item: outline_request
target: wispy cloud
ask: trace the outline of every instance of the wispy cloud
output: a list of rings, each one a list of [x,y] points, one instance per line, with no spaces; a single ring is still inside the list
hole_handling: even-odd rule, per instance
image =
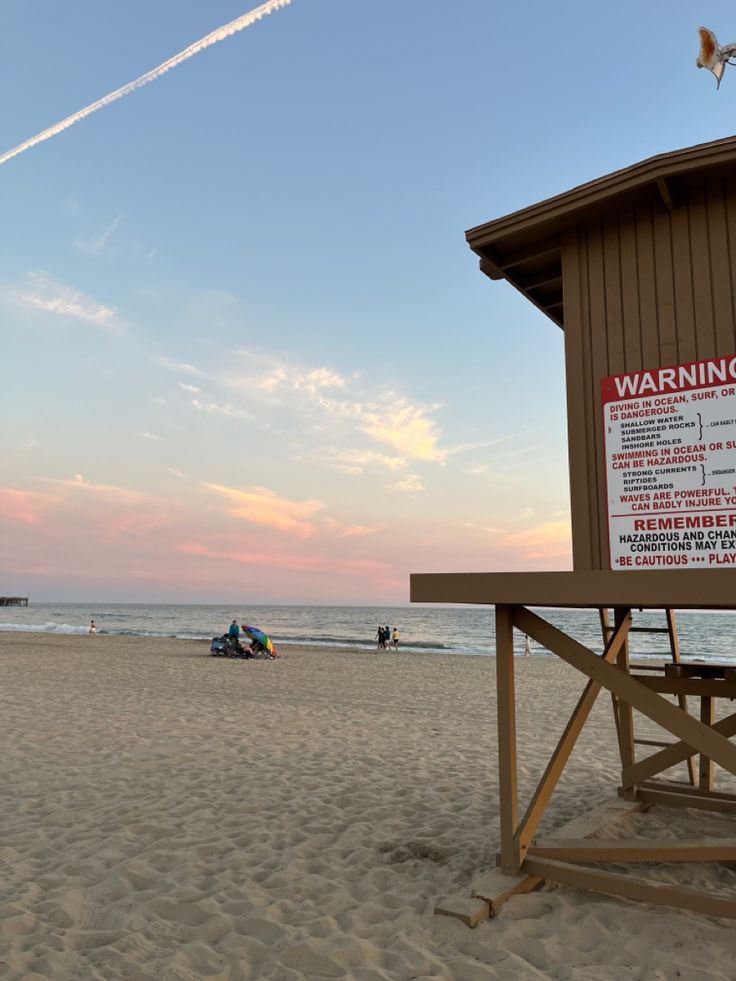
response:
[[[362,474],[368,469],[376,468],[397,471],[406,466],[406,458],[402,456],[392,456],[369,450],[360,450],[352,448],[342,449],[332,447],[327,449],[322,456],[326,464],[346,474]]]
[[[147,432],[140,432],[138,435],[142,438],[153,441],[163,441],[163,438],[159,435]]]
[[[201,394],[201,389],[195,385],[179,382],[179,387],[183,390],[190,393],[195,394]]]
[[[252,419],[252,415],[243,409],[229,403],[221,404],[213,402],[203,402],[197,399],[192,399],[191,403],[196,410],[212,415],[218,415],[230,417],[236,417],[248,419]]]
[[[343,528],[340,533],[342,537],[350,538],[351,537],[363,537],[375,534],[384,530],[385,530],[385,526],[371,526],[355,525]]]
[[[191,364],[175,361],[165,356],[160,356],[155,360],[165,368],[170,371],[202,378],[206,378],[207,374]]]
[[[220,485],[207,483],[206,488],[226,498],[230,503],[230,513],[239,518],[256,524],[268,526],[288,534],[303,538],[311,536],[315,529],[312,519],[324,508],[324,503],[315,500],[305,501],[294,501],[280,496],[268,488],[253,486],[242,488],[231,488]]]
[[[469,528],[476,529],[488,534],[505,534],[505,529],[495,526],[486,526],[464,521],[463,526]]]
[[[444,452],[447,457],[470,452],[479,449],[498,445],[509,441],[517,437],[510,435],[497,438],[487,439],[468,443],[460,444],[449,448]]]
[[[103,250],[113,233],[114,233],[123,217],[120,213],[107,228],[103,232],[99,237],[91,242],[87,242],[79,239],[74,239],[74,245],[82,251],[92,255],[97,255]]]
[[[181,63],[207,48],[248,27],[265,16],[289,4],[292,0],[269,0],[267,2],[210,33],[154,69],[82,109],[0,156],[0,165],[40,143],[57,135],[98,110],[150,83]]]
[[[345,389],[349,381],[335,371],[324,367],[316,368],[305,368],[291,364],[277,364],[264,374],[257,374],[248,379],[248,385],[252,390],[275,394],[280,393],[293,394],[302,393],[319,402],[325,392]]]
[[[116,312],[114,308],[101,304],[79,291],[60,283],[44,272],[28,273],[29,286],[24,289],[13,290],[11,294],[17,302],[65,318],[83,321],[99,328],[110,330],[118,327]]]
[[[389,445],[412,459],[443,461],[448,454],[438,446],[440,434],[434,420],[428,414],[439,409],[439,405],[427,406],[415,405],[405,398],[398,398],[391,393],[386,393],[381,399],[368,404],[354,405],[353,410],[358,428],[375,441]]]
[[[406,459],[442,462],[448,453],[440,447],[441,433],[432,415],[440,406],[414,403],[407,397],[387,389],[377,392],[363,383],[359,371],[346,376],[328,367],[305,367],[259,352],[241,351],[236,353],[244,367],[240,372],[231,371],[221,382],[246,398],[263,400],[272,405],[286,406],[295,411],[308,412],[314,424],[318,419],[320,431],[351,430],[378,444],[390,447]],[[361,465],[349,461],[350,469]]]
[[[418,475],[414,474],[410,474],[395,483],[383,485],[390,491],[402,493],[416,493],[424,491],[425,487],[422,478]]]
[[[75,492],[106,499],[113,499],[118,501],[135,502],[141,502],[149,499],[147,495],[135,490],[107,484],[95,483],[86,480],[82,474],[77,474],[71,479],[44,478],[46,483]]]

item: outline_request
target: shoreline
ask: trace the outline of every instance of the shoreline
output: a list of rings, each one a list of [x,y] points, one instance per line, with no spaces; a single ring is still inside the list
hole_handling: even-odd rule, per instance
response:
[[[289,646],[276,661],[211,658],[208,642],[122,637],[39,634],[0,632],[0,714],[9,737],[0,764],[0,852],[6,873],[0,887],[0,957],[7,980],[72,978],[281,979],[328,977],[372,981],[418,977],[465,981],[551,977],[586,981],[596,977],[728,979],[732,974],[732,922],[554,887],[511,899],[499,917],[470,930],[458,921],[433,915],[434,904],[492,868],[498,843],[494,659]],[[517,666],[520,796],[528,800],[581,689],[580,679],[555,657],[521,657]],[[609,702],[599,699],[554,797],[543,829],[547,832],[615,795],[615,739]],[[723,834],[723,815],[656,811],[628,818],[621,833]],[[736,871],[697,864],[646,869],[651,878],[705,885],[719,894],[736,888]],[[719,770],[718,786],[732,790],[736,781]]]

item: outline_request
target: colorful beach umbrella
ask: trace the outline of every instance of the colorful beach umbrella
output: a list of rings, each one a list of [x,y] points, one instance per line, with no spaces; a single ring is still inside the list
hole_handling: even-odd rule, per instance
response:
[[[276,648],[269,636],[258,628],[250,626],[242,626],[242,632],[252,640],[256,641],[261,644],[270,657],[277,657]]]

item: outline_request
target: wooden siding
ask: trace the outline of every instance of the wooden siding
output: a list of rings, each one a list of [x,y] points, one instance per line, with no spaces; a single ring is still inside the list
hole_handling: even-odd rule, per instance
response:
[[[600,382],[606,376],[734,354],[736,347],[736,176],[716,179],[699,185],[679,187],[671,212],[657,195],[577,226],[562,234],[562,261],[567,377],[568,422],[574,569],[579,570],[609,569],[607,502]]]

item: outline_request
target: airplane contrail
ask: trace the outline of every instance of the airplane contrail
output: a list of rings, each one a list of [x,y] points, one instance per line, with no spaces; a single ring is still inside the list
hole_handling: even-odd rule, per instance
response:
[[[210,46],[250,26],[265,16],[289,4],[292,0],[268,0],[265,3],[215,30],[152,70],[79,111],[69,116],[0,156],[0,165],[42,142],[51,138],[100,109],[155,80],[184,61]]]

